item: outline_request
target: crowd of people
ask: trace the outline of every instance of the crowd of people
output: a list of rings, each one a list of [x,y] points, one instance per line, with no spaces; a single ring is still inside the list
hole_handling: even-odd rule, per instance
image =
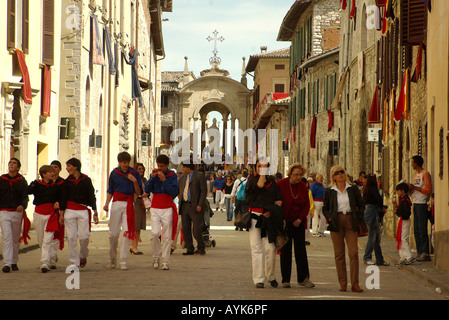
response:
[[[156,158],[157,167],[152,170],[147,181],[144,166],[140,162],[130,167],[131,157],[126,151],[117,156],[118,166],[110,173],[106,199],[103,209],[109,216],[109,268],[127,269],[127,254],[141,255],[138,246],[141,231],[146,229],[146,214],[149,209],[152,231],[151,240],[153,264],[154,269],[170,270],[170,256],[176,248],[176,241],[180,233],[185,250],[183,255],[206,254],[206,244],[203,236],[204,226],[209,226],[213,206],[217,212],[225,209],[228,222],[248,212],[250,220],[246,227],[236,225],[235,231],[249,230],[252,266],[252,278],[256,288],[263,288],[266,280],[273,287],[279,286],[275,276],[276,257],[279,253],[283,287],[290,287],[294,252],[298,285],[306,287],[314,287],[310,274],[306,248],[309,243],[309,235],[323,238],[329,230],[333,245],[335,262],[340,291],[346,291],[349,284],[346,267],[346,249],[349,257],[351,291],[362,292],[359,281],[358,237],[368,236],[363,261],[367,265],[389,266],[382,255],[380,226],[387,208],[384,204],[378,177],[362,172],[357,180],[353,181],[342,166],[331,167],[328,186],[325,185],[323,174],[306,174],[307,170],[298,163],[290,165],[286,176],[269,174],[269,163],[261,159],[248,170],[243,168],[236,177],[227,169],[208,174],[190,161],[182,162],[182,175],[169,168],[170,159],[163,154]],[[60,177],[62,166],[58,160],[39,168],[40,179],[29,184],[20,173],[20,159],[12,158],[8,165],[8,173],[0,177],[0,224],[3,240],[4,272],[17,271],[19,243],[29,239],[30,222],[26,214],[30,194],[34,196],[34,225],[41,250],[40,270],[44,273],[56,267],[57,253],[64,248],[64,234],[67,238],[70,263],[81,268],[86,267],[91,222],[98,223],[97,201],[91,179],[82,173],[80,160],[73,158],[66,162],[67,180]],[[414,215],[414,231],[419,261],[429,261],[429,241],[427,233],[427,219],[432,218],[433,206],[427,206],[432,190],[430,174],[423,168],[423,160],[419,155],[412,158],[412,165],[417,173],[413,184],[401,181],[396,188],[398,201],[393,201],[395,212],[399,218],[396,239],[398,243],[399,264],[409,264],[416,261],[411,252],[409,240],[412,214]],[[213,204],[206,199],[209,193],[213,193]],[[285,242],[279,244],[279,235],[284,235]]]

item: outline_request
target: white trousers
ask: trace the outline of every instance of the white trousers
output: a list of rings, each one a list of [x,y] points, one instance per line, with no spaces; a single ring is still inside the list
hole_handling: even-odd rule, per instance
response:
[[[2,233],[3,255],[4,265],[10,266],[13,264],[17,264],[18,260],[18,255],[20,246],[19,241],[22,223],[23,213],[16,212],[0,211],[0,226]]]
[[[275,271],[276,253],[276,249],[274,243],[268,243],[268,237],[261,238],[261,228],[254,228],[257,222],[255,219],[251,219],[251,227],[249,230],[250,244],[251,248],[252,262],[253,280],[254,284],[263,283],[266,278],[269,282],[275,280]]]
[[[153,258],[157,260],[161,259],[161,263],[169,263],[170,259],[170,253],[172,240],[173,218],[173,209],[171,208],[161,209],[151,208],[151,224],[152,232],[151,239],[153,255]],[[161,242],[159,238],[162,234],[162,251],[161,248]]]
[[[223,204],[222,206],[221,201],[224,197],[224,195],[222,191],[223,190],[216,190],[215,201],[216,207],[217,209],[221,209],[223,208]]]
[[[64,215],[64,221],[66,232],[69,248],[69,259],[70,263],[79,267],[80,263],[80,259],[85,259],[88,255],[88,248],[90,232],[89,231],[89,225],[90,223],[88,210],[78,210],[66,209]],[[79,251],[78,248],[78,240],[79,242]]]
[[[115,262],[117,257],[117,251],[119,238],[122,233],[122,239],[120,249],[120,264],[126,264],[130,243],[130,241],[128,237],[123,236],[124,233],[128,231],[127,216],[126,211],[127,205],[127,201],[116,201],[112,203],[110,210],[109,231],[110,253],[110,258],[111,262]]]
[[[403,220],[402,222],[401,241],[401,248],[399,251],[400,258],[403,259],[410,260],[412,257],[412,255],[409,243],[410,232],[411,224],[411,219],[407,220]]]
[[[39,214],[35,212],[33,216],[34,216],[34,224],[37,236],[38,243],[41,249],[41,265],[45,265],[48,267],[56,265],[57,255],[57,251],[59,247],[59,240],[54,240],[54,232],[46,232],[45,230],[49,221],[50,215],[45,215]]]
[[[313,234],[320,233],[324,233],[326,229],[326,220],[322,212],[323,202],[315,201],[314,202],[315,210],[314,215],[312,219],[312,232]]]

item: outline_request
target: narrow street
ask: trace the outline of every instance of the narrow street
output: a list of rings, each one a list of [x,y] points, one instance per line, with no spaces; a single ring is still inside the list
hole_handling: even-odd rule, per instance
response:
[[[323,300],[447,300],[448,292],[438,294],[435,288],[412,274],[410,266],[401,269],[395,268],[393,258],[397,258],[394,240],[386,237],[382,241],[382,246],[386,260],[392,264],[388,267],[380,267],[379,283],[380,289],[368,290],[365,281],[372,274],[366,274],[367,266],[360,264],[360,285],[364,289],[364,293],[339,292],[333,254],[332,240],[329,234],[322,238],[310,237],[311,245],[307,247],[311,277],[311,281],[315,283],[315,288],[304,288],[297,286],[295,271],[292,275],[292,287],[288,289],[280,287],[275,289],[266,284],[264,289],[256,289],[251,278],[251,258],[248,233],[235,231],[231,222],[226,222],[225,213],[217,212],[212,219],[212,235],[216,242],[216,247],[206,248],[207,255],[182,256],[183,249],[178,249],[171,255],[170,271],[153,270],[150,241],[151,230],[144,231],[139,249],[145,254],[140,256],[128,255],[128,271],[107,268],[109,248],[107,225],[103,223],[93,228],[86,267],[80,271],[80,290],[70,290],[66,288],[66,281],[70,275],[64,272],[69,263],[67,247],[59,255],[58,268],[43,275],[39,269],[40,249],[35,249],[19,255],[19,271],[0,275],[0,299],[43,300],[178,300],[176,306],[187,307],[189,303],[199,306],[201,301],[206,301],[209,306],[224,300],[237,304],[243,301],[268,301]],[[414,268],[435,276],[437,271],[431,262],[413,264]],[[359,259],[363,256],[365,239],[361,237],[359,247]],[[279,260],[276,261],[277,282],[281,283]],[[36,244],[36,237],[33,230],[31,237],[30,247]],[[449,276],[440,279],[448,281]],[[175,315],[179,310],[172,310]]]

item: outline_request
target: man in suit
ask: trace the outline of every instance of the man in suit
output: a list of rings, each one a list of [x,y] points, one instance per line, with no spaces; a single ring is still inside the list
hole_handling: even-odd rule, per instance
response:
[[[195,165],[191,162],[184,163],[182,168],[183,174],[180,178],[178,185],[179,191],[180,207],[180,214],[182,218],[182,227],[185,244],[187,250],[183,255],[193,255],[194,253],[205,254],[205,243],[202,235],[203,223],[203,211],[206,207],[205,203],[207,195],[207,184],[205,175],[195,170]],[[193,235],[198,243],[197,246],[198,250],[194,252],[191,223],[193,222]]]

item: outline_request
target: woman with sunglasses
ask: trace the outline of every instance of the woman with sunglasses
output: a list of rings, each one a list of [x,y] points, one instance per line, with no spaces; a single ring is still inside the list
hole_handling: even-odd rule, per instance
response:
[[[345,240],[347,245],[350,262],[350,273],[352,289],[353,292],[363,292],[359,285],[359,268],[358,245],[358,239],[359,221],[364,220],[364,204],[359,190],[348,182],[346,172],[342,166],[335,166],[330,169],[331,179],[331,186],[325,189],[325,193],[323,207],[323,213],[329,225],[328,230],[330,231],[334,249],[335,260],[338,278],[340,286],[340,291],[346,291],[348,282],[345,257]]]

